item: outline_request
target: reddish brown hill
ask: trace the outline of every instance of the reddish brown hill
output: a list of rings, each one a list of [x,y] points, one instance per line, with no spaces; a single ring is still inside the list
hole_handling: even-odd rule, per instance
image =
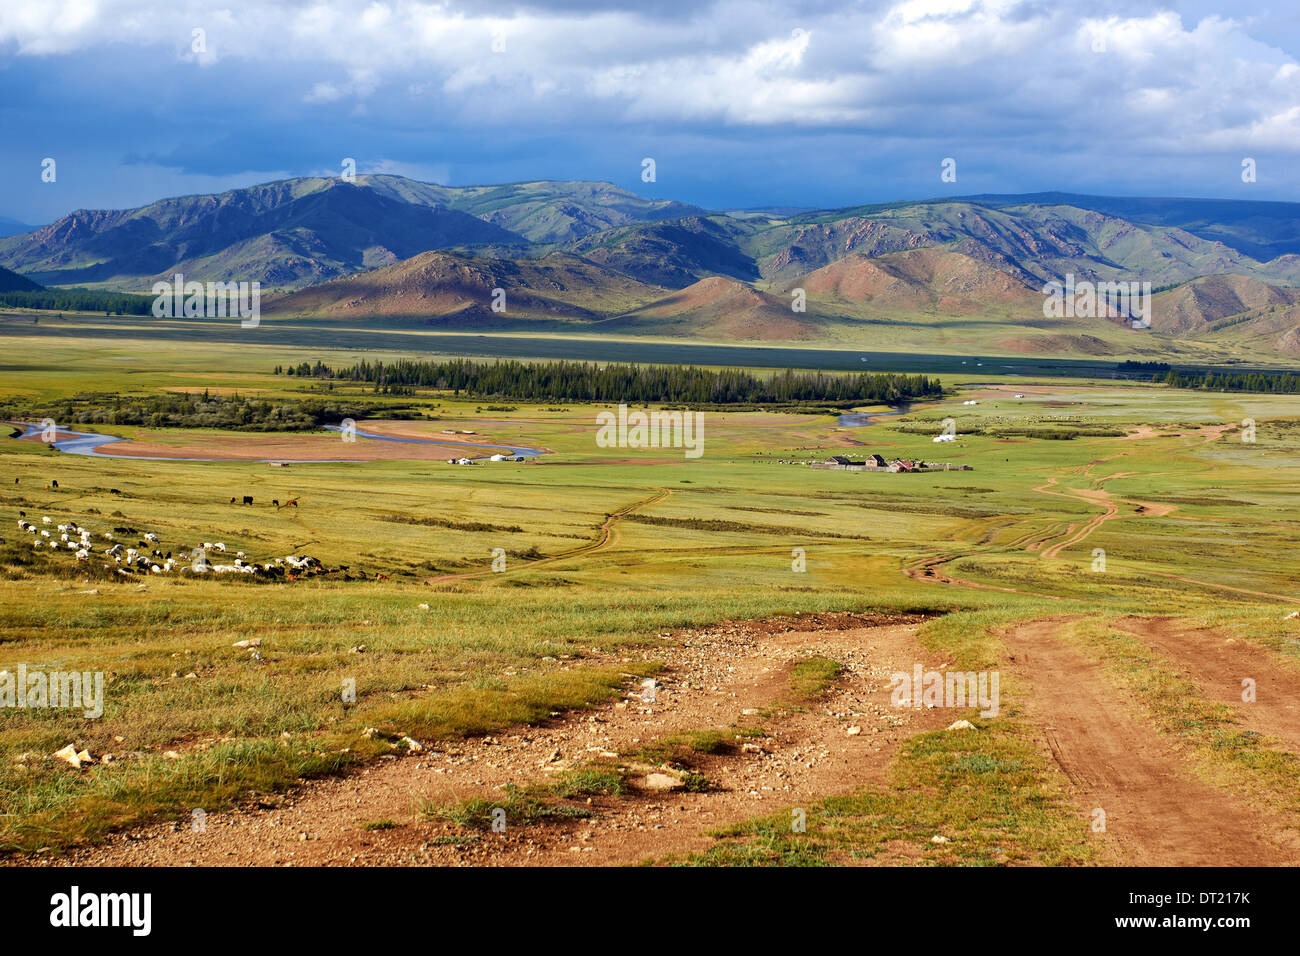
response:
[[[375,316],[433,317],[458,315],[471,316],[492,315],[493,289],[504,289],[505,317],[561,317],[593,319],[652,300],[666,291],[574,256],[556,253],[536,260],[476,258],[434,251],[380,268],[305,288],[269,303],[267,311],[274,314],[345,318]]]
[[[640,331],[654,331],[666,334],[688,334],[704,338],[763,340],[788,340],[813,338],[817,333],[821,322],[813,315],[793,312],[789,301],[756,290],[747,284],[720,277],[708,277],[609,323],[607,327],[634,326]]]
[[[928,311],[957,315],[992,310],[1005,312],[1041,309],[1042,295],[1012,276],[965,254],[932,248],[893,253],[875,258],[857,253],[784,284],[784,292],[803,287],[810,298],[832,309],[855,314]]]
[[[1154,297],[1152,305],[1152,327],[1160,331],[1175,333],[1197,333],[1205,330],[1209,324],[1237,317],[1253,322],[1271,315],[1277,316],[1300,303],[1300,290],[1272,285],[1257,279],[1236,275],[1213,275],[1196,279]],[[1294,322],[1284,322],[1282,327],[1291,326]]]

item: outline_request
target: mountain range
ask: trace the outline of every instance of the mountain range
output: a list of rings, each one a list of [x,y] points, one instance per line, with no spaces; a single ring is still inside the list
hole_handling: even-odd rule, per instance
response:
[[[447,187],[389,175],[358,175],[354,179],[302,177],[209,195],[168,198],[134,210],[79,210],[38,229],[0,238],[0,266],[38,283],[142,292],[178,272],[198,280],[257,280],[263,285],[263,314],[354,320],[374,319],[460,329],[569,330],[723,341],[799,341],[869,348],[915,348],[1013,352],[1080,352],[1095,355],[1300,354],[1300,204],[1207,199],[1098,197],[1059,193],[907,201],[828,210],[710,210],[670,200],[648,199],[608,183],[543,181],[487,186]],[[1122,318],[1053,319],[1043,316],[1043,285],[1068,275],[1079,281],[1148,282],[1155,288],[1150,329],[1134,330]]]

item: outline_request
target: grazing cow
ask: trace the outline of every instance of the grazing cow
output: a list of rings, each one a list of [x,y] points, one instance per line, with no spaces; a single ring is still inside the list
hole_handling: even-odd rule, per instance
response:
[[[57,480],[52,480],[51,484],[53,488],[54,489],[58,489],[59,485]]]
[[[244,495],[243,498],[243,504],[247,506],[251,506],[254,502],[253,496]]]

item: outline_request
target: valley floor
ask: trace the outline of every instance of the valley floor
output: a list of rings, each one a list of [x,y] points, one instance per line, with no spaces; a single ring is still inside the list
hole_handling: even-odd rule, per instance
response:
[[[32,441],[0,441],[0,666],[104,672],[104,716],[15,709],[0,726],[0,840],[14,865],[704,864],[1290,865],[1300,861],[1300,711],[1287,690],[1300,672],[1296,478],[1300,400],[1058,380],[1005,383],[990,376],[947,401],[864,426],[839,426],[834,416],[708,412],[702,458],[674,449],[600,448],[591,406],[485,403],[434,392],[413,397],[421,414],[394,427],[418,439],[472,429],[481,440],[546,448],[544,460],[460,468],[423,460],[320,461],[283,469],[252,461],[149,461],[60,454]],[[257,558],[310,552],[335,573],[267,582],[152,574],[131,577],[40,548],[12,529],[18,516],[157,535],[168,550],[214,539]],[[134,356],[134,388],[235,388],[293,402],[313,388],[267,374],[280,349],[232,359],[226,372],[204,372]],[[99,387],[120,377],[119,357],[81,344],[42,370],[18,370],[7,399],[51,397]],[[916,669],[1000,678],[997,713],[965,702],[915,707],[893,685]],[[972,471],[883,474],[809,469],[807,462],[875,452],[971,464]],[[88,423],[87,428],[168,448],[198,448],[213,432]],[[70,743],[93,759],[76,770],[52,755]],[[958,440],[933,444],[944,418],[953,418]]]

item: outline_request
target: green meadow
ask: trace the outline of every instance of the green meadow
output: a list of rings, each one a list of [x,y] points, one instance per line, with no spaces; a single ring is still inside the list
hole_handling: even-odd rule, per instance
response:
[[[352,768],[388,753],[383,735],[408,734],[435,739],[487,732],[609,698],[651,665],[589,666],[584,660],[626,651],[630,660],[677,628],[811,611],[869,610],[933,612],[922,639],[969,667],[996,665],[1004,651],[995,632],[1009,621],[1059,614],[1167,613],[1228,626],[1294,654],[1274,623],[1298,600],[1300,397],[1224,395],[1108,381],[961,374],[945,402],[863,428],[840,428],[833,416],[705,411],[703,456],[689,459],[678,449],[609,449],[596,445],[598,406],[426,393],[396,398],[337,383],[332,394],[414,409],[427,438],[454,427],[494,440],[549,449],[539,461],[457,467],[438,459],[296,464],[152,461],[62,454],[34,441],[0,440],[0,668],[104,671],[107,695],[101,719],[53,709],[0,713],[0,846],[13,851],[58,850],[133,824],[223,808],[245,795]],[[37,403],[80,394],[213,389],[289,401],[321,395],[322,384],[270,374],[274,365],[321,360],[336,366],[397,354],[204,341],[8,336],[0,399]],[[178,552],[215,540],[256,560],[307,553],[344,572],[292,581],[189,575],[120,576],[97,556],[78,566],[69,553],[39,553],[17,526],[20,511],[105,531],[118,526],[158,533],[162,548]],[[956,772],[921,741],[899,755],[898,780],[941,789],[1048,788],[1012,714]],[[1011,803],[1023,826],[997,839],[1037,861],[1090,862],[1057,807]],[[931,827],[937,804],[861,793],[840,798],[826,839],[872,851],[865,821],[888,811]],[[896,475],[811,469],[803,462],[870,453],[967,465],[971,469]],[[810,862],[777,842],[755,850],[762,823],[734,832],[705,863]],[[85,428],[157,444],[202,442],[206,433],[104,425]],[[68,744],[119,759],[75,772],[49,755]],[[933,443],[946,417],[955,420],[956,442]],[[1014,780],[983,771],[1014,759]],[[298,508],[270,508],[270,499],[299,499]],[[1006,856],[981,852],[965,862],[997,862]],[[254,507],[228,504],[253,494]]]

